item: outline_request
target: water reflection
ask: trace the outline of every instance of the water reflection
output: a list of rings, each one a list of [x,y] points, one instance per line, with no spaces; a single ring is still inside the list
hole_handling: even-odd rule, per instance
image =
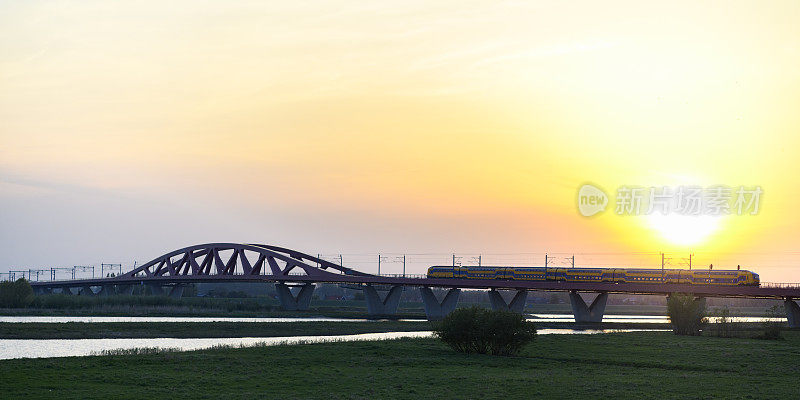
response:
[[[670,323],[668,316],[645,315],[603,315],[603,322],[608,323]],[[530,314],[527,320],[534,322],[575,322],[574,318],[572,314]],[[730,322],[762,322],[766,321],[779,322],[784,322],[785,318],[749,317],[730,317]],[[716,322],[720,319],[716,317],[709,317],[709,322]]]
[[[234,346],[243,346],[312,343],[347,341],[382,340],[412,337],[426,337],[432,335],[428,330],[418,332],[401,332],[373,333],[350,335],[275,337],[215,338],[156,338],[134,339],[64,339],[30,340],[0,340],[0,359],[62,357],[95,355],[103,351],[122,349],[147,348],[163,348],[178,349],[184,351],[204,349],[219,345]]]
[[[373,321],[366,319],[342,318],[314,317],[249,317],[244,318],[234,317],[132,317],[100,316],[0,316],[0,322],[25,323],[37,322],[42,323],[59,323],[74,322],[97,323],[120,322],[275,322],[279,323],[292,322],[360,322]],[[415,321],[413,320],[400,320],[403,321]]]
[[[349,341],[387,340],[392,339],[429,337],[433,333],[429,331],[417,331],[415,332],[395,332],[346,335],[277,337],[213,338],[157,338],[135,339],[51,339],[43,340],[21,339],[10,339],[0,340],[0,359],[65,357],[97,355],[101,352],[110,350],[144,348],[167,348],[185,351],[205,349],[220,345],[232,346],[279,345],[288,345],[302,343],[315,343]],[[631,329],[586,330],[561,329],[540,329],[537,333],[542,335],[553,334],[594,334],[641,331],[655,331],[657,330]]]

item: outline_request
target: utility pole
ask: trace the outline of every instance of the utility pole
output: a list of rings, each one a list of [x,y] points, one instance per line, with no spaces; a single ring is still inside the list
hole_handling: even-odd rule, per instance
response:
[[[575,258],[574,253],[571,258],[571,267],[574,268],[575,266]]]
[[[664,280],[664,276],[665,260],[665,256],[663,252],[661,254],[661,281],[663,284]]]
[[[474,257],[470,257],[471,262],[477,262],[477,265],[480,266],[481,266],[481,261],[482,256],[480,255]]]
[[[548,267],[547,269],[548,261],[548,255],[546,252],[545,257],[544,274],[544,279],[546,282],[547,278],[547,273]]]
[[[455,262],[456,256],[454,253],[452,256],[452,266],[455,267]]]
[[[693,254],[690,253],[689,256],[689,270],[693,269],[692,268],[692,258]]]
[[[105,267],[108,267],[110,272],[113,273],[114,267],[119,266],[119,270],[121,275],[122,268],[122,264],[119,264],[101,263],[101,277],[103,277]]]
[[[388,257],[381,256],[379,253],[378,258],[378,275],[380,275],[381,262],[384,261],[388,261]]]
[[[402,273],[404,278],[406,274],[406,257],[405,253],[402,257],[400,256],[396,256],[392,262],[402,262],[403,267],[403,271]]]

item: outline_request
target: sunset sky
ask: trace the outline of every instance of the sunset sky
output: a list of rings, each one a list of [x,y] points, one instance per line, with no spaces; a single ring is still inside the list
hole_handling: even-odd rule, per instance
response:
[[[0,270],[148,260],[168,251],[202,242],[258,242],[282,245],[315,254],[349,254],[366,259],[379,252],[430,254],[517,254],[528,265],[545,253],[576,256],[577,264],[660,266],[659,251],[681,258],[693,251],[697,265],[746,266],[772,282],[800,282],[800,1],[743,2],[438,2],[74,1],[0,1]],[[612,208],[589,219],[576,212],[576,190],[588,181],[613,194],[619,186],[701,185],[760,186],[763,190],[759,215],[728,215],[708,221],[654,223],[652,217],[615,215]],[[675,237],[702,230],[688,243]]]

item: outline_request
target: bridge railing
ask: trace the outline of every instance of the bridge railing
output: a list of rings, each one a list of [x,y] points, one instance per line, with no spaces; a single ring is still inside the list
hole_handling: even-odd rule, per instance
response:
[[[427,278],[427,274],[382,274],[374,276],[396,278],[400,278],[423,279]],[[13,274],[4,273],[0,276],[0,280],[13,280],[14,276]],[[308,274],[300,272],[290,272],[288,276],[304,276]],[[241,276],[246,275],[240,270],[228,275]],[[145,278],[147,275],[141,272],[134,275],[137,278]],[[259,274],[260,276],[271,275],[271,273],[267,273],[267,271],[263,271]],[[76,277],[75,280],[80,280],[91,279],[86,277]],[[41,279],[37,281],[43,281],[45,282],[53,279]],[[55,279],[58,280],[73,280],[71,279]],[[90,278],[93,279],[99,279],[104,277]],[[21,275],[17,275],[16,277],[21,277]]]
[[[790,283],[770,282],[761,282],[759,287],[768,288],[778,288],[795,289],[800,288],[800,283],[794,282],[796,283]]]
[[[427,278],[427,274],[381,274],[379,275],[375,275],[381,277],[400,278],[423,279]]]

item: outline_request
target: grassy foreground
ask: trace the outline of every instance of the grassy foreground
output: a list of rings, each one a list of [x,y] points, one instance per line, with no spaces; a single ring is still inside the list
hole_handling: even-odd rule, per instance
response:
[[[61,323],[0,323],[0,339],[73,339],[96,338],[156,338],[160,337],[181,338],[250,337],[268,337],[318,335],[338,335],[396,331],[411,331],[430,330],[429,322],[393,321],[367,321],[365,322],[214,322],[126,322],[92,323],[73,322]]]
[[[784,332],[787,339],[782,341],[685,337],[655,332],[595,335],[542,335],[518,357],[510,358],[455,353],[434,339],[416,339],[376,342],[329,343],[271,347],[211,349],[195,352],[0,361],[0,392],[6,398],[335,398],[343,399],[402,398],[559,398],[799,398],[797,378],[800,374],[800,332]]]

